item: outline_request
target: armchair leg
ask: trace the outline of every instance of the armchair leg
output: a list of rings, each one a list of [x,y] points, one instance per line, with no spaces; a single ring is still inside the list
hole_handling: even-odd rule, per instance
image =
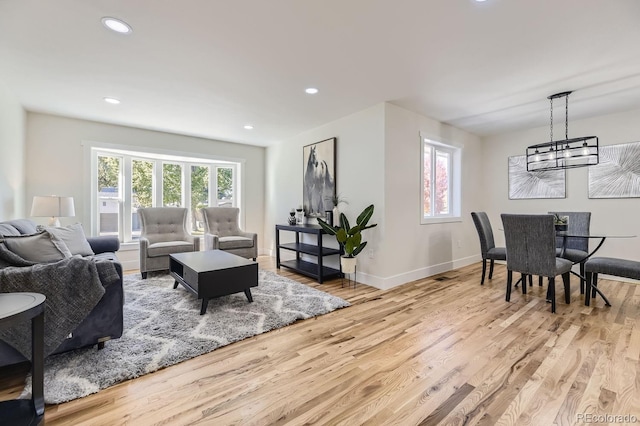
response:
[[[141,273],[142,279],[147,279],[147,272],[143,272]]]
[[[100,350],[104,349],[105,345],[105,341],[100,341],[102,342],[98,342],[97,347],[98,350]]]

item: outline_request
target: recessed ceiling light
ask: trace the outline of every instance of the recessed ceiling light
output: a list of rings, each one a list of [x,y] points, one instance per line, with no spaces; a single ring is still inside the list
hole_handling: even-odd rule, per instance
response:
[[[111,104],[120,104],[120,100],[114,98],[108,97],[103,97],[104,101]]]
[[[251,125],[246,125],[245,124],[244,129],[248,130],[252,130],[254,127]]]
[[[316,88],[311,87],[304,90],[308,94],[314,94],[318,93],[318,89]]]
[[[128,34],[132,32],[132,27],[125,22],[116,18],[110,17],[103,17],[101,20],[104,26],[113,31],[123,34]]]

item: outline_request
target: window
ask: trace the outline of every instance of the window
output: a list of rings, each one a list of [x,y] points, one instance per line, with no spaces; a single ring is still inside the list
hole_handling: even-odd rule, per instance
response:
[[[189,158],[172,155],[134,152],[117,149],[91,147],[92,169],[92,222],[91,227],[93,235],[116,235],[125,243],[140,239],[141,226],[137,212],[138,208],[158,206],[185,207],[189,209],[188,225],[192,234],[203,234],[204,226],[200,209],[209,206],[239,206],[237,195],[239,186],[238,181],[238,171],[241,163],[199,158]]]
[[[450,145],[421,136],[422,161],[421,168],[422,190],[422,206],[421,223],[428,223],[452,221],[460,220],[460,166],[461,148]]]

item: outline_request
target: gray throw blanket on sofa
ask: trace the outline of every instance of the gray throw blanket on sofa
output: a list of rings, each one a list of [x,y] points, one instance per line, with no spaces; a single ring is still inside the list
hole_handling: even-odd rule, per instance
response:
[[[54,263],[34,264],[27,262],[27,267],[24,260],[7,250],[4,244],[0,244],[0,264],[5,267],[0,270],[0,293],[17,292],[32,292],[44,294],[46,298],[45,319],[45,356],[51,354],[61,343],[82,321],[93,309],[105,293],[104,287],[120,280],[113,262],[75,256]],[[28,359],[31,359],[31,323],[26,323],[0,331],[0,338],[13,346]],[[15,263],[19,266],[5,266]]]

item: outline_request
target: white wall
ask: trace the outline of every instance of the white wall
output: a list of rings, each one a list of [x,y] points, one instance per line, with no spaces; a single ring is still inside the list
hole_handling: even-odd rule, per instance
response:
[[[446,271],[472,263],[480,259],[478,237],[469,213],[482,207],[484,189],[482,177],[483,169],[478,159],[482,156],[482,144],[477,136],[390,104],[386,104],[385,147],[385,207],[386,229],[384,245],[377,258],[384,264],[384,281],[377,286],[386,288]],[[461,222],[421,224],[422,199],[420,171],[421,161],[421,133],[431,138],[462,147],[462,195]]]
[[[592,211],[591,230],[596,233],[601,232],[611,234],[631,234],[639,237],[630,239],[607,239],[597,255],[640,260],[640,225],[638,218],[640,211],[640,198],[614,199],[588,199],[588,168],[570,169],[566,171],[566,199],[508,200],[508,179],[507,162],[509,156],[524,155],[527,146],[548,141],[549,135],[549,127],[539,128],[484,138],[483,169],[486,185],[484,206],[492,223],[497,245],[504,245],[504,234],[496,229],[501,227],[500,213],[545,213],[549,211]],[[640,124],[638,120],[639,110],[622,113],[569,122],[569,137],[597,135],[601,146],[640,141]]]
[[[30,112],[27,116],[26,181],[26,204],[30,205],[33,196],[50,194],[74,196],[77,217],[59,219],[63,225],[78,222],[86,224],[85,229],[89,229],[90,217],[88,185],[84,184],[89,165],[85,160],[83,142],[96,142],[129,146],[133,149],[146,147],[180,152],[186,155],[203,154],[235,159],[244,160],[242,183],[244,198],[245,230],[258,233],[259,247],[260,252],[264,252],[263,212],[264,204],[265,148],[238,144],[95,122]],[[133,253],[118,253],[126,269],[137,268],[137,251]],[[42,222],[43,218],[33,219]]]
[[[0,168],[0,221],[25,217],[25,139],[26,113],[19,103],[5,86],[0,81],[0,160],[2,164]]]
[[[307,132],[268,148],[266,158],[266,193],[265,230],[267,247],[275,251],[275,225],[285,223],[290,209],[302,204],[303,146],[321,141],[336,136],[336,178],[337,192],[347,199],[348,205],[341,205],[341,210],[350,218],[355,218],[369,204],[375,204],[375,211],[370,223],[379,223],[378,227],[364,231],[363,237],[375,251],[380,244],[384,230],[384,103],[348,116]],[[367,282],[367,276],[378,276],[382,271],[380,262],[362,255],[358,259],[358,281]],[[292,241],[293,233],[281,232],[282,242]],[[337,267],[337,260],[327,258],[327,265]],[[284,258],[289,258],[283,250]]]
[[[331,137],[337,137],[337,189],[350,203],[341,208],[349,218],[354,218],[369,204],[375,204],[375,213],[371,221],[379,225],[362,233],[369,246],[358,257],[358,281],[380,288],[388,288],[479,260],[479,243],[469,212],[482,204],[481,166],[476,159],[482,154],[480,139],[470,134],[390,104],[383,103],[300,135],[267,150],[267,212],[265,216],[265,229],[270,248],[275,249],[274,224],[285,223],[290,208],[302,203],[302,146]],[[420,225],[421,194],[420,189],[420,131],[444,140],[463,145],[463,221],[457,223]]]

